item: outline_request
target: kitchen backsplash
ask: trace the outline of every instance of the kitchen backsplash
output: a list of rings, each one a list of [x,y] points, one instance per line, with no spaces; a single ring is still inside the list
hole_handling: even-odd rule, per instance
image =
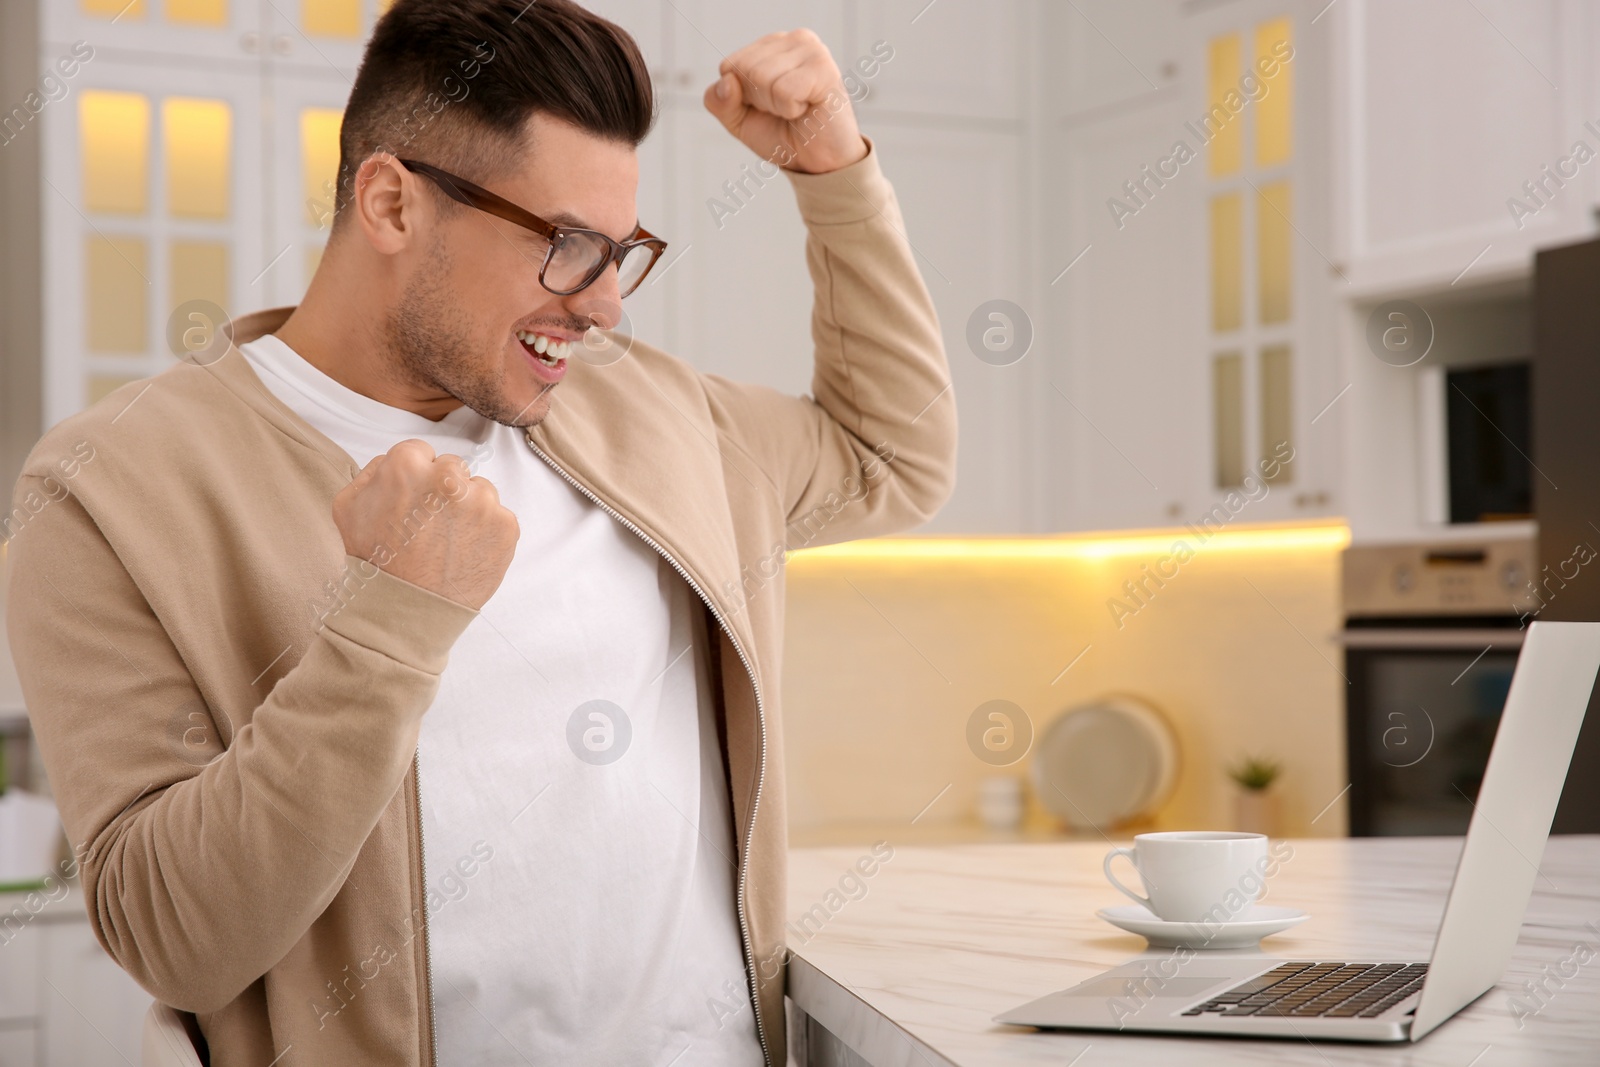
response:
[[[1137,694],[1164,713],[1179,739],[1181,765],[1175,791],[1154,815],[1155,828],[1233,828],[1237,787],[1224,770],[1247,755],[1280,760],[1278,833],[1335,836],[1345,832],[1343,708],[1346,684],[1338,645],[1340,552],[1349,539],[1346,527],[1321,525],[1203,531],[1192,528],[1053,539],[879,541],[794,553],[788,559],[788,624],[783,684],[790,834],[797,844],[839,842],[890,834],[960,838],[975,828],[978,783],[998,772],[967,747],[967,721],[979,704],[1002,698],[1022,707],[1038,735],[1061,711],[1112,693]],[[1042,810],[1030,797],[1030,825],[1046,824]],[[1027,775],[1028,757],[998,773]]]

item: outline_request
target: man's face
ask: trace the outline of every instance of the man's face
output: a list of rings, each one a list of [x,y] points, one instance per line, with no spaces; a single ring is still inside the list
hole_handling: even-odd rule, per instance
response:
[[[386,324],[386,336],[404,379],[457,400],[497,423],[521,427],[539,424],[550,410],[551,391],[568,371],[568,359],[551,366],[535,350],[538,337],[570,343],[575,355],[589,326],[614,328],[622,312],[615,263],[587,288],[568,296],[552,295],[538,280],[548,243],[534,232],[460,204],[454,210],[427,214],[418,237],[420,247],[403,295]],[[637,155],[631,146],[598,138],[557,119],[535,113],[528,122],[519,166],[491,179],[467,173],[459,174],[555,224],[594,229],[625,241],[636,227]]]

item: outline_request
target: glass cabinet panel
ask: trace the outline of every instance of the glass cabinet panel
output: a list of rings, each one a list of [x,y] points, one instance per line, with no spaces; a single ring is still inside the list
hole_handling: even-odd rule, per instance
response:
[[[361,35],[362,30],[361,5],[360,0],[302,0],[300,7],[301,29],[308,35],[336,37],[355,39]]]
[[[1244,420],[1242,355],[1236,351],[1214,356],[1213,363],[1214,471],[1216,487],[1224,488],[1242,484],[1244,472]]]
[[[91,232],[86,241],[86,297],[87,347],[94,352],[143,355],[148,346],[147,311],[149,288],[149,266],[148,241],[138,237],[109,237]]]
[[[90,213],[142,215],[148,211],[148,184],[151,123],[149,98],[141,93],[100,90],[84,90],[79,97],[80,146],[82,173],[83,206]]]
[[[231,111],[226,101],[168,96],[162,103],[162,128],[167,187],[167,212],[178,217],[222,219],[228,216],[230,209]]]
[[[1293,146],[1293,62],[1283,63],[1280,58],[1292,48],[1291,20],[1285,16],[1259,24],[1255,31],[1255,73],[1259,74],[1264,69],[1272,71],[1271,77],[1261,77],[1265,94],[1254,104],[1256,128],[1256,165],[1267,168],[1286,162],[1291,158]]]
[[[174,309],[190,300],[204,300],[220,308],[226,309],[229,303],[228,246],[220,241],[183,240],[173,242],[169,248],[169,303]]]
[[[1292,215],[1291,183],[1287,179],[1259,185],[1256,201],[1258,302],[1259,321],[1264,325],[1284,323],[1291,318],[1291,260],[1293,231],[1289,221]]]
[[[1237,330],[1243,322],[1243,270],[1244,266],[1242,200],[1239,193],[1227,193],[1211,198],[1211,254],[1212,330],[1222,332]]]
[[[1227,34],[1213,39],[1209,46],[1206,112],[1201,121],[1205,135],[1210,136],[1208,169],[1211,177],[1221,177],[1237,173],[1242,163],[1242,126],[1226,102],[1229,94],[1237,94],[1241,71],[1240,38],[1238,34]]]
[[[1293,447],[1292,406],[1292,370],[1291,347],[1285,343],[1264,347],[1260,354],[1261,455],[1264,460],[1276,455],[1281,446]],[[1267,480],[1276,483],[1289,483],[1292,479],[1293,463],[1280,463],[1266,466],[1263,470],[1275,470],[1275,476]]]

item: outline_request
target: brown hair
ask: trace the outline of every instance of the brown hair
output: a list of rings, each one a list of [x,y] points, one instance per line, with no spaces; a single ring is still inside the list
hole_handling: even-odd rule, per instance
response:
[[[519,139],[529,115],[536,111],[561,119],[602,138],[637,146],[647,135],[655,118],[655,100],[647,67],[634,39],[621,27],[568,0],[398,0],[378,22],[368,44],[342,119],[335,225],[354,187],[354,176],[361,163],[378,151],[420,159],[479,181],[491,178],[516,164],[522,147]]]

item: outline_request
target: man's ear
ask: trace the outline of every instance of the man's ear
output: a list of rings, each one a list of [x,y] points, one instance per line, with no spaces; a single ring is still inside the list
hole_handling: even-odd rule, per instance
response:
[[[432,213],[420,190],[418,179],[388,154],[380,152],[365,159],[356,173],[354,197],[350,206],[368,243],[381,254],[398,254],[415,243],[419,225]]]

